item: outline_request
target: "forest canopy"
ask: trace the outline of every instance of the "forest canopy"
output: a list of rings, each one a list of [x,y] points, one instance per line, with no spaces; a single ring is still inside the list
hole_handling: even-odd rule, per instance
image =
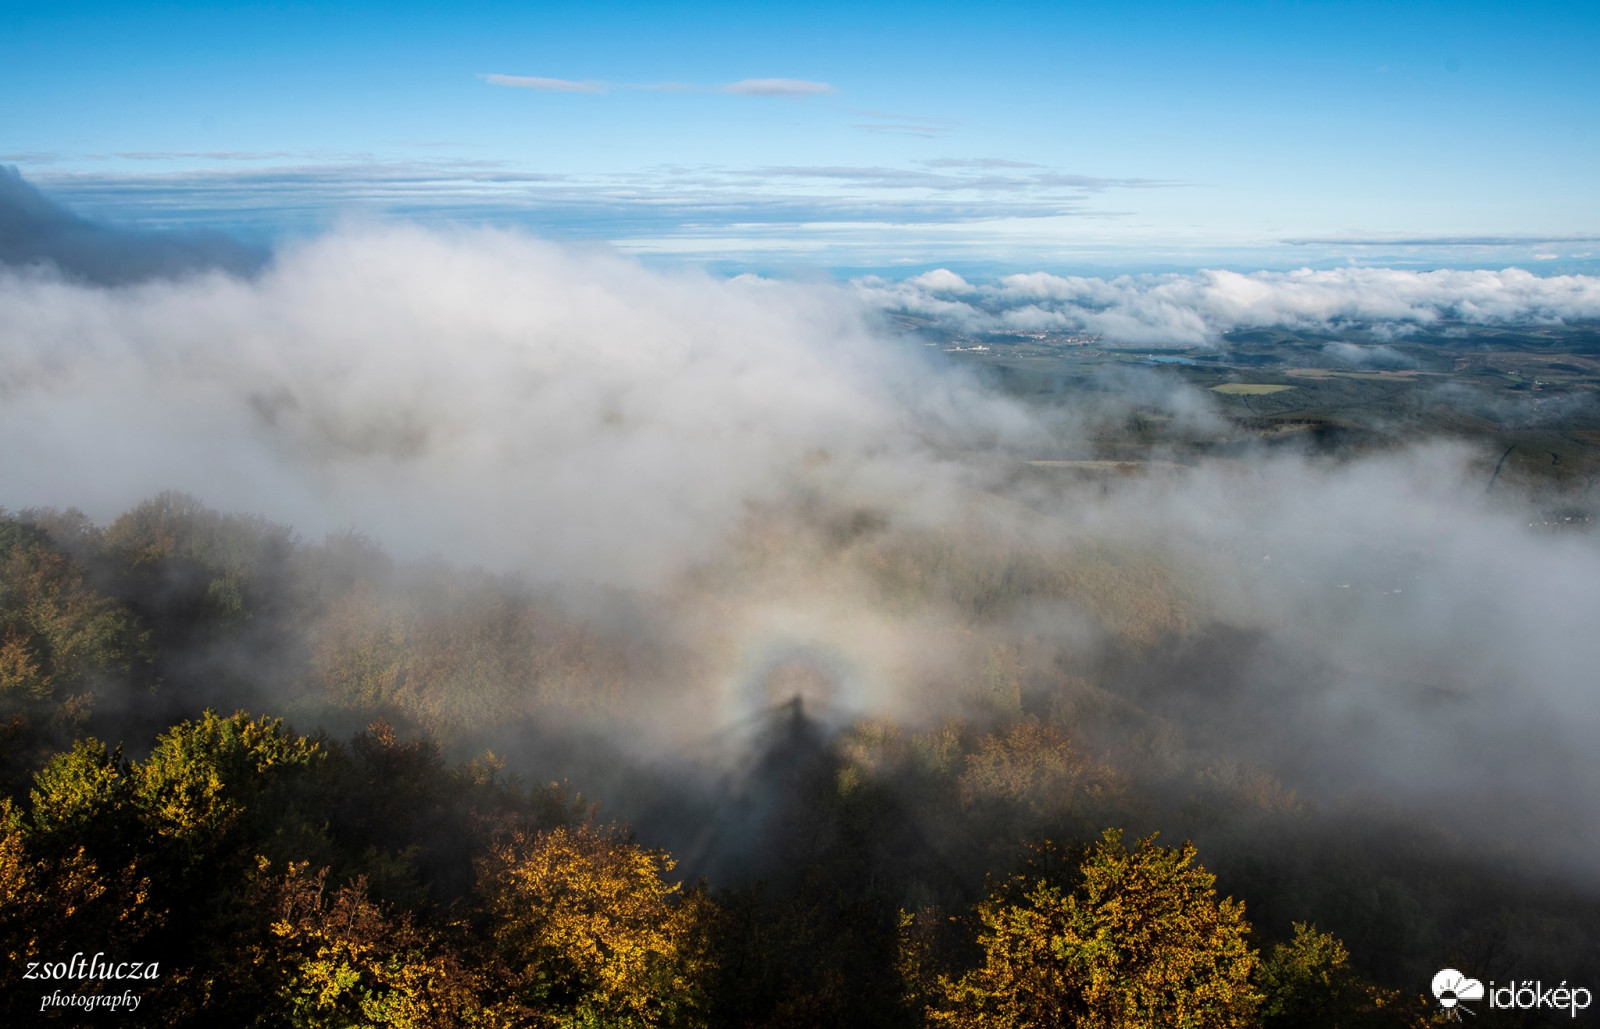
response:
[[[619,592],[579,597],[437,562],[399,563],[359,535],[305,544],[285,528],[167,493],[101,528],[75,512],[28,511],[0,520],[5,738],[0,940],[14,969],[94,950],[159,966],[133,1019],[143,1024],[301,1026],[1412,1026],[1434,1017],[1420,986],[1438,961],[1550,962],[1549,940],[1593,940],[1595,900],[1578,890],[1497,872],[1451,844],[1444,827],[1305,799],[1258,765],[1226,757],[1173,721],[1138,683],[1042,660],[1038,642],[984,630],[1022,597],[1085,596],[1082,610],[1121,636],[1121,661],[1142,669],[1172,640],[1195,637],[1199,615],[1184,583],[1135,553],[1037,554],[995,578],[992,564],[926,559],[940,539],[886,537],[869,522],[826,523],[808,545],[821,559],[868,570],[895,604],[965,609],[976,645],[961,701],[931,720],[839,714],[822,666],[793,655],[766,670],[760,706],[709,742],[697,765],[627,746],[627,736],[580,735],[613,703],[672,702],[669,683],[708,666],[652,620],[646,598]],[[8,1022],[75,1021],[71,1008],[40,1012],[38,991],[8,989]],[[774,562],[773,541],[803,530],[768,521],[734,562]],[[84,995],[122,989],[115,981],[64,983]],[[714,594],[719,570],[709,567],[696,588]]]

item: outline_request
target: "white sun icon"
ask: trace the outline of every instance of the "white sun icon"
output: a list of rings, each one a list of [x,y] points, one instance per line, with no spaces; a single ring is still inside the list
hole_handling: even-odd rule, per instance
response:
[[[1433,977],[1431,985],[1432,992],[1443,1008],[1459,1021],[1461,1012],[1476,1015],[1470,1008],[1462,1006],[1462,1002],[1482,1000],[1485,993],[1483,985],[1479,980],[1469,978],[1457,970],[1447,968],[1441,970]]]

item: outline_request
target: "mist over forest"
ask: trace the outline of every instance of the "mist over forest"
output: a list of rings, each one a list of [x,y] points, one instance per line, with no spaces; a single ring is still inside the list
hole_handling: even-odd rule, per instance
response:
[[[1473,412],[1296,434],[1152,364],[1112,363],[1046,390],[985,360],[1020,334],[1118,355],[1180,344],[1191,363],[1258,332],[1307,333],[1341,375],[1413,375],[1407,340],[1533,329],[1596,335],[1600,279],[1381,269],[1085,279],[1035,273],[976,283],[947,272],[831,283],[653,268],[604,248],[556,245],[515,231],[353,223],[261,256],[220,240],[118,232],[71,220],[14,174],[0,183],[0,669],[8,862],[18,884],[6,947],[55,959],[102,937],[170,956],[171,1025],[264,1010],[254,998],[309,995],[312,924],[342,903],[442,971],[422,1024],[1013,1025],[961,991],[981,962],[972,912],[1014,875],[1192,842],[1219,895],[1239,899],[1263,969],[1222,1024],[1334,1024],[1286,1007],[1288,968],[1325,932],[1349,1025],[1423,1025],[1419,993],[1438,967],[1594,984],[1600,945],[1600,707],[1595,704],[1600,576],[1590,464],[1510,462],[1497,434],[1560,423],[1586,446],[1600,445],[1592,392],[1485,394],[1440,377],[1417,411]],[[512,957],[519,861],[550,860],[554,840],[596,860],[657,853],[655,921],[682,919],[680,999],[651,1006],[570,985],[542,994]],[[154,776],[209,740],[237,741],[216,795],[249,811],[176,858],[179,789]],[[260,927],[223,909],[273,925],[281,979],[229,965],[226,953]],[[469,1020],[493,989],[467,971],[521,984],[491,1022]],[[242,769],[323,768],[257,788]],[[77,881],[93,899],[64,902],[45,884]],[[161,890],[203,880],[214,897]]]

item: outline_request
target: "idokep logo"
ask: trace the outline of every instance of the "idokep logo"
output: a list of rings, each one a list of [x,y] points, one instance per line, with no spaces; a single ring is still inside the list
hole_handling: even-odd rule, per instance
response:
[[[1478,980],[1469,978],[1457,970],[1447,968],[1439,971],[1433,978],[1431,986],[1433,994],[1452,1017],[1459,1021],[1461,1012],[1476,1014],[1470,1007],[1461,1007],[1462,1002],[1482,1000],[1485,994],[1484,985]]]
[[[1487,989],[1481,981],[1466,976],[1458,970],[1446,968],[1439,971],[1433,978],[1431,986],[1433,994],[1450,1016],[1458,1021],[1462,1012],[1472,1015],[1478,1014],[1463,1002],[1487,1000],[1489,1009],[1542,1010],[1567,1013],[1573,1019],[1592,1004],[1592,992],[1586,987],[1572,987],[1564,980],[1558,985],[1546,987],[1541,981],[1513,981],[1503,987],[1491,980]]]

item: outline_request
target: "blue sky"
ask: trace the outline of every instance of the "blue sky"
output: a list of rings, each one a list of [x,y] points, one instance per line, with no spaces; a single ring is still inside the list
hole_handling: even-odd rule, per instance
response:
[[[1600,4],[1297,3],[1121,5],[805,4],[86,3],[0,1],[0,160],[82,212],[149,224],[205,222],[269,234],[312,230],[354,212],[521,225],[553,237],[608,240],[639,253],[780,265],[1269,266],[1347,262],[1594,268],[1600,238]]]

